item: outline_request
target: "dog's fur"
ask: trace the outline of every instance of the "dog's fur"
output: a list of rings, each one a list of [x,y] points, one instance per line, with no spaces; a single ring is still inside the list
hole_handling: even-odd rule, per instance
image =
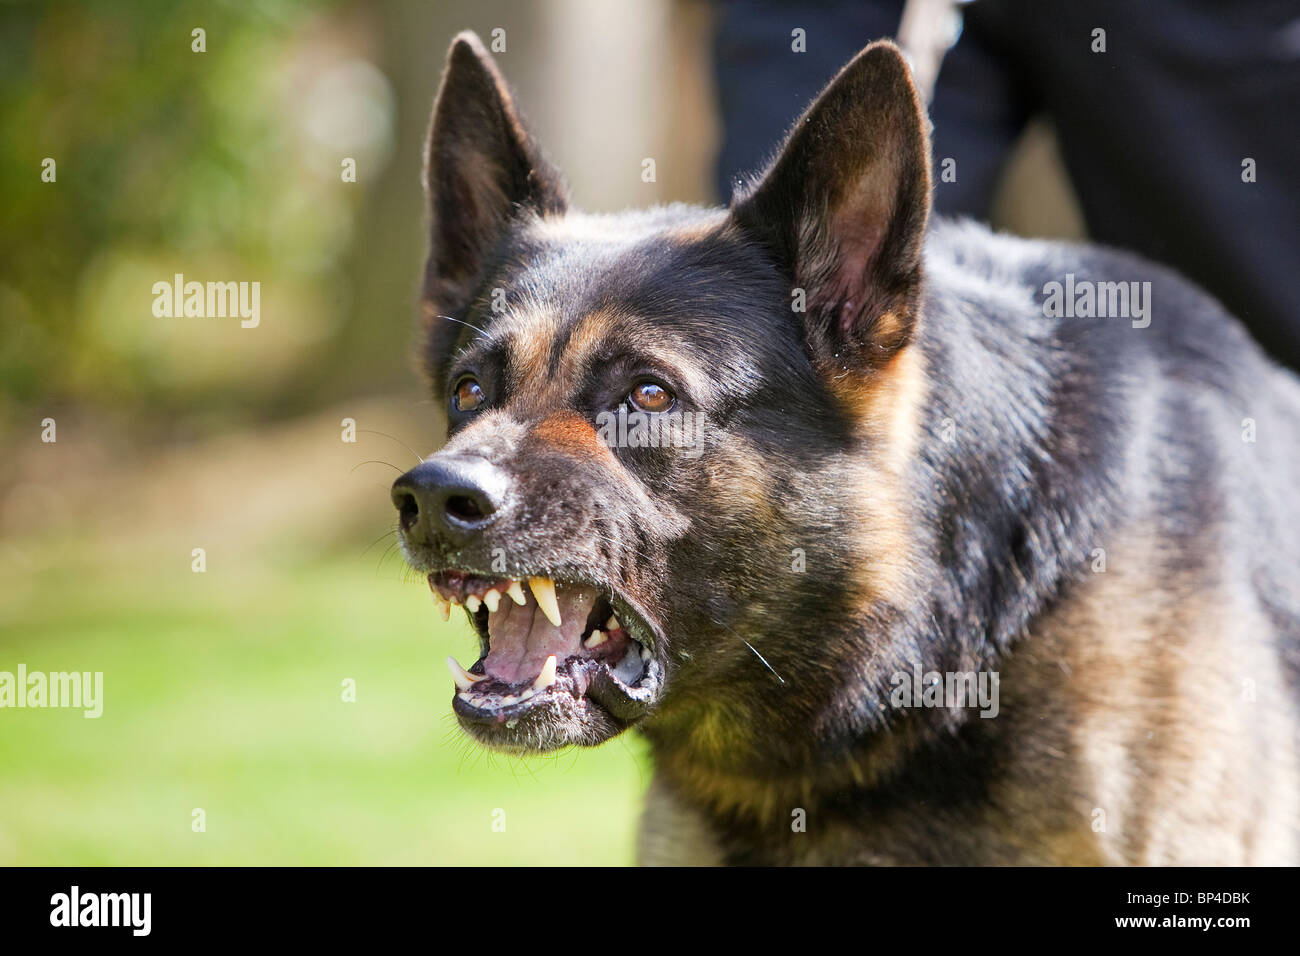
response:
[[[475,36],[455,39],[434,111],[427,164],[432,246],[425,278],[425,366],[440,401],[466,366],[482,378],[489,402],[471,415],[451,414],[449,449],[479,453],[510,473],[528,507],[476,547],[504,547],[521,566],[545,565],[621,586],[655,629],[666,678],[661,698],[639,718],[563,714],[482,740],[517,750],[598,743],[633,723],[651,742],[656,767],[639,843],[643,863],[1298,863],[1297,681],[1300,676],[1300,383],[1272,364],[1215,302],[1172,273],[1117,251],[997,236],[974,224],[930,221],[929,149],[924,115],[896,48],[873,43],[842,71],[796,125],[775,162],[724,211],[678,206],[612,216],[582,216],[521,121],[505,82]],[[669,449],[610,450],[597,440],[593,421],[645,366],[670,379],[684,405],[707,414],[707,450],[695,460]],[[1070,273],[1081,281],[1150,281],[1153,322],[1045,317],[1040,290]],[[923,672],[998,672],[1001,706],[992,720],[965,706],[903,709],[890,705],[895,676]]]

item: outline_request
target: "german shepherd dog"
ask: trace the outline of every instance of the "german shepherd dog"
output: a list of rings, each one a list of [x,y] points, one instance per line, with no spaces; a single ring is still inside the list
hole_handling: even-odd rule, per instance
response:
[[[995,235],[978,225],[931,220],[928,125],[900,51],[885,41],[864,48],[799,119],[774,160],[725,210],[677,205],[616,215],[581,215],[525,125],[493,60],[473,33],[455,38],[433,111],[425,171],[432,244],[424,277],[421,363],[449,419],[447,444],[393,485],[402,545],[445,615],[463,606],[481,651],[468,670],[451,660],[458,722],[480,744],[517,754],[599,744],[633,727],[650,741],[655,767],[638,843],[641,863],[822,864],[1262,864],[1300,861],[1297,713],[1300,659],[1300,381],[1272,364],[1219,304],[1169,271],[1113,250]],[[1131,315],[1102,314],[1115,305],[1132,289]]]

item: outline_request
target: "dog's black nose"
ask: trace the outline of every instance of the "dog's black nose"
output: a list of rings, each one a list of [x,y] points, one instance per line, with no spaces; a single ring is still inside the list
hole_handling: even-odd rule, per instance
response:
[[[435,455],[396,480],[392,488],[392,499],[399,512],[399,524],[402,531],[413,543],[431,544],[440,539],[453,544],[464,543],[488,525],[497,515],[504,503],[509,484],[507,474],[485,459],[473,456]]]

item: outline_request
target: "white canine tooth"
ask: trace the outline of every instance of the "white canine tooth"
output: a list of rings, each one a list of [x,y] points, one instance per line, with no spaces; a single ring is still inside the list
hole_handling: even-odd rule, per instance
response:
[[[520,701],[527,700],[536,695],[537,690],[533,688],[529,688],[522,692],[519,696]]]
[[[591,634],[584,642],[584,646],[589,649],[595,648],[608,641],[608,637],[606,633],[599,629],[595,629]]]
[[[618,630],[622,629],[622,626],[615,615],[611,615],[606,624],[606,630]]]
[[[468,691],[476,682],[484,679],[484,677],[473,675],[466,671],[454,657],[448,656],[447,663],[454,681],[460,691]]]
[[[534,682],[532,688],[537,691],[542,691],[556,682],[557,666],[556,655],[550,655],[544,665],[540,673]]]
[[[482,603],[476,595],[469,595],[466,599],[465,604],[466,608],[472,613],[476,613]]]
[[[433,595],[433,602],[443,621],[448,621],[450,616],[450,605],[447,600],[435,592]]]
[[[516,604],[521,606],[527,603],[527,598],[519,581],[511,581],[506,593]]]
[[[498,610],[501,598],[501,594],[495,589],[489,589],[485,594],[483,598],[483,604],[488,608],[489,612],[494,613]]]
[[[562,621],[556,595],[554,582],[550,578],[534,577],[529,577],[529,585],[540,609],[553,626],[560,628]]]

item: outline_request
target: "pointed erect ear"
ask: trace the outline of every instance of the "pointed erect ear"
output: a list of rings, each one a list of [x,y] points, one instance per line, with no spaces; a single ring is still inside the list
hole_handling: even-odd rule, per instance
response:
[[[733,203],[732,218],[742,231],[764,244],[786,270],[795,288],[804,290],[806,313],[802,316],[814,355],[878,368],[912,340],[920,297],[924,237],[930,204],[929,149],[926,120],[904,58],[893,44],[879,41],[868,46],[840,72],[795,125],[780,154],[761,180]]]
[[[425,275],[425,299],[435,313],[450,314],[463,307],[473,293],[493,246],[502,238],[511,219],[524,209],[540,214],[560,214],[567,208],[567,192],[559,173],[549,164],[522,122],[508,88],[492,58],[475,33],[467,31],[458,35],[451,45],[432,116],[425,161],[425,182],[431,221],[431,248]],[[452,323],[431,318],[430,336],[437,340]],[[447,329],[447,342],[455,336]]]

